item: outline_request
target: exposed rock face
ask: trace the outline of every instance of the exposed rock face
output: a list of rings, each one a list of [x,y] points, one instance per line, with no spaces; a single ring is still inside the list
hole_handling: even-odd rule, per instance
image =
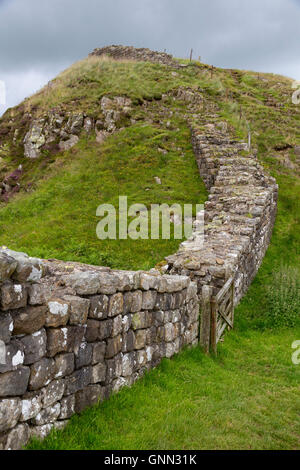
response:
[[[42,119],[37,121],[33,121],[29,130],[25,136],[24,141],[24,153],[25,157],[32,159],[40,157],[41,147],[45,144],[46,140],[43,130],[45,121]]]
[[[106,268],[54,261],[41,261],[3,248],[0,252],[1,291],[0,322],[0,339],[7,354],[0,358],[0,392],[0,449],[16,449],[25,446],[31,436],[45,437],[52,428],[61,429],[72,415],[105,398],[125,385],[131,385],[149,369],[156,366],[164,357],[171,357],[183,347],[198,342],[199,310],[196,285],[187,277],[162,275],[157,271],[145,272],[115,271]],[[38,277],[29,275],[36,266],[41,267]]]
[[[172,55],[162,52],[151,51],[150,49],[144,48],[136,48],[128,46],[117,45],[113,45],[102,48],[96,48],[89,56],[107,56],[117,60],[123,59],[149,62],[158,63],[162,65],[175,66],[180,65],[174,60]]]

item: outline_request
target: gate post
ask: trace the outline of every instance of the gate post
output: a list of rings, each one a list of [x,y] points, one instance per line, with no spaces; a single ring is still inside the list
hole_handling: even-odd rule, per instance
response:
[[[210,344],[210,337],[211,315],[211,305],[212,287],[206,285],[202,287],[201,315],[200,334],[200,346],[204,348],[205,353],[209,354]]]

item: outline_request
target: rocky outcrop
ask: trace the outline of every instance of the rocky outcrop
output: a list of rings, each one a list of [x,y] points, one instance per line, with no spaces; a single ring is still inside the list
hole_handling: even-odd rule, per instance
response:
[[[143,272],[116,271],[106,268],[54,261],[41,261],[4,248],[0,252],[0,449],[18,449],[25,445],[31,436],[43,438],[54,428],[61,429],[72,415],[95,403],[108,397],[125,385],[130,386],[148,370],[157,365],[165,357],[170,358],[183,347],[198,342],[199,310],[196,286],[189,277],[162,275],[157,271]]]
[[[95,119],[83,113],[67,113],[51,111],[42,118],[32,121],[29,129],[24,138],[24,156],[28,158],[33,159],[40,157],[43,149],[52,147],[57,151],[65,151],[70,149],[79,142],[79,137],[82,131],[88,134],[95,131],[98,142],[102,142],[104,137],[114,132],[120,127],[120,123],[130,115],[131,109],[131,99],[124,97],[117,97],[111,98],[103,96],[99,104],[99,118]]]
[[[128,46],[117,45],[113,45],[102,48],[97,48],[88,56],[104,56],[112,58],[116,60],[130,60],[148,62],[157,63],[162,65],[173,66],[179,66],[178,62],[174,60],[172,55],[162,52],[153,51],[147,48],[136,48]]]

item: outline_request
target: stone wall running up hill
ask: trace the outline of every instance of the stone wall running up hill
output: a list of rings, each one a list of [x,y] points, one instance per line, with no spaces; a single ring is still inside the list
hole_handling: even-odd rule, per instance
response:
[[[178,62],[174,60],[172,55],[162,52],[158,52],[145,48],[136,48],[128,46],[117,45],[113,45],[102,48],[97,48],[88,56],[107,56],[117,60],[130,60],[150,62],[157,63],[162,65],[175,66],[179,66]]]
[[[196,285],[188,277],[161,275],[156,271],[142,272],[115,271],[105,268],[53,261],[44,262],[6,249],[0,249],[0,449],[17,449],[26,444],[31,436],[45,437],[53,427],[60,429],[74,413],[78,413],[88,406],[106,398],[113,392],[125,385],[131,385],[147,370],[155,366],[165,357],[170,358],[185,345],[197,343],[199,327],[199,310]]]
[[[226,130],[226,123],[215,124],[211,123],[202,127],[192,126],[192,142],[199,170],[202,177],[210,194],[208,200],[205,204],[205,231],[204,244],[200,249],[195,241],[196,233],[187,241],[183,243],[177,253],[168,257],[168,272],[172,274],[182,274],[187,275],[197,282],[199,296],[203,285],[208,285],[214,287],[214,295],[223,286],[228,278],[233,275],[235,282],[235,304],[239,301],[255,276],[262,261],[269,244],[276,215],[277,207],[278,187],[274,178],[265,175],[262,167],[258,161],[255,152],[249,151],[248,144],[233,140]]]

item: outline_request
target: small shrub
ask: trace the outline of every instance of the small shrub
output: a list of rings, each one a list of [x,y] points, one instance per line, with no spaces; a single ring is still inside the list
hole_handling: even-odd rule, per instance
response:
[[[283,267],[277,272],[275,272],[272,284],[268,286],[266,294],[267,306],[268,310],[266,318],[267,326],[272,327],[292,327],[300,322],[300,274],[297,269],[289,267]]]

